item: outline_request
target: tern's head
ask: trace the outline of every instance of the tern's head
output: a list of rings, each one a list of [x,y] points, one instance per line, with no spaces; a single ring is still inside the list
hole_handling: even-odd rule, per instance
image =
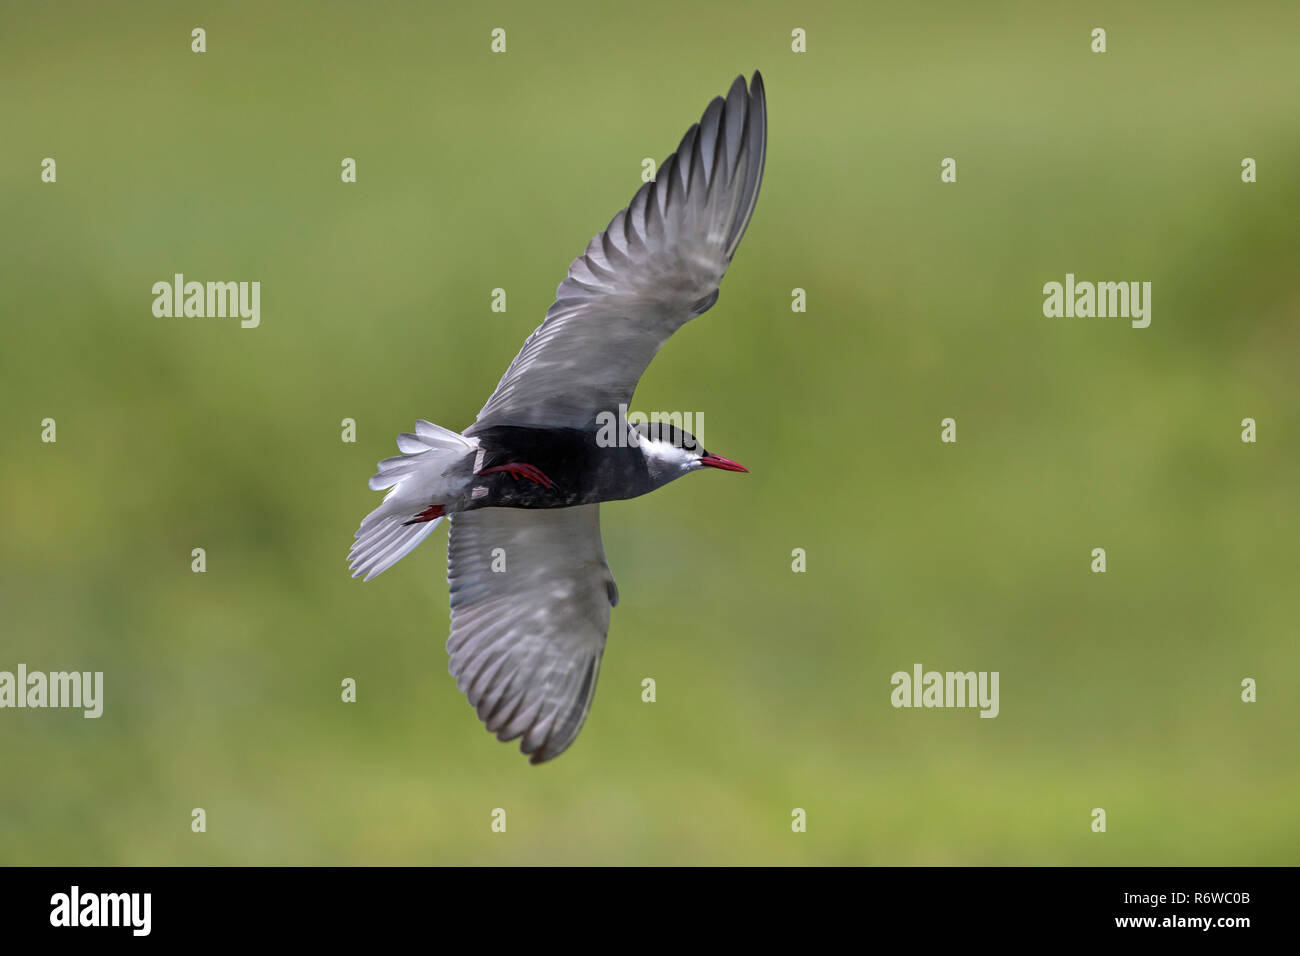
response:
[[[645,459],[650,476],[657,487],[689,472],[708,467],[737,472],[748,472],[747,468],[732,460],[709,453],[695,436],[675,426],[659,422],[631,424],[631,429],[637,436],[637,445]]]

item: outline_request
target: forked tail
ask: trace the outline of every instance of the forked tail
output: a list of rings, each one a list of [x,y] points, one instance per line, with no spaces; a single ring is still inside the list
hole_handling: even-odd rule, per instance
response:
[[[362,520],[349,555],[349,565],[354,577],[362,576],[367,581],[386,570],[416,547],[440,522],[444,512],[440,499],[452,497],[456,490],[446,473],[475,449],[476,445],[455,432],[421,419],[416,424],[416,434],[404,433],[397,438],[398,447],[404,454],[383,460],[368,485],[375,490],[390,489],[382,504]]]

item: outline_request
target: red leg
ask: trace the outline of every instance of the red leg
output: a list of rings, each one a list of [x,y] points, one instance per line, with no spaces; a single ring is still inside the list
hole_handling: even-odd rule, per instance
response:
[[[409,525],[436,520],[444,515],[444,505],[439,504],[435,504],[421,512],[411,520],[403,523],[403,525]]]
[[[492,473],[503,472],[510,474],[513,479],[517,480],[521,477],[550,489],[554,487],[553,482],[540,470],[528,463],[512,463],[486,468],[476,473],[477,476],[484,476]]]

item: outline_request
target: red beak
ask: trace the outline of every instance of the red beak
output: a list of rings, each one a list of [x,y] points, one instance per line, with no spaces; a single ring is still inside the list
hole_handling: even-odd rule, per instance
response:
[[[748,473],[750,471],[738,462],[719,456],[710,454],[706,454],[699,459],[702,465],[716,468],[728,471]]]

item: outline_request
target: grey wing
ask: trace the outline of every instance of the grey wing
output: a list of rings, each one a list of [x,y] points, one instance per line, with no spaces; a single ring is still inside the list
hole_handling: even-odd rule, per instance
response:
[[[598,504],[558,509],[492,508],[453,514],[447,555],[452,629],[447,642],[451,672],[489,731],[505,742],[522,736],[521,749],[536,764],[557,756],[574,741],[590,709],[613,604],[617,604],[617,590],[605,559],[599,528]]]
[[[687,321],[707,310],[717,299],[719,285],[751,218],[762,178],[766,145],[766,106],[761,76],[756,71],[750,87],[738,76],[725,99],[716,97],[655,176],[572,263],[541,326],[528,338],[467,434],[487,425],[587,426],[603,411],[617,412],[619,404],[629,402],[640,377],[663,343]]]

